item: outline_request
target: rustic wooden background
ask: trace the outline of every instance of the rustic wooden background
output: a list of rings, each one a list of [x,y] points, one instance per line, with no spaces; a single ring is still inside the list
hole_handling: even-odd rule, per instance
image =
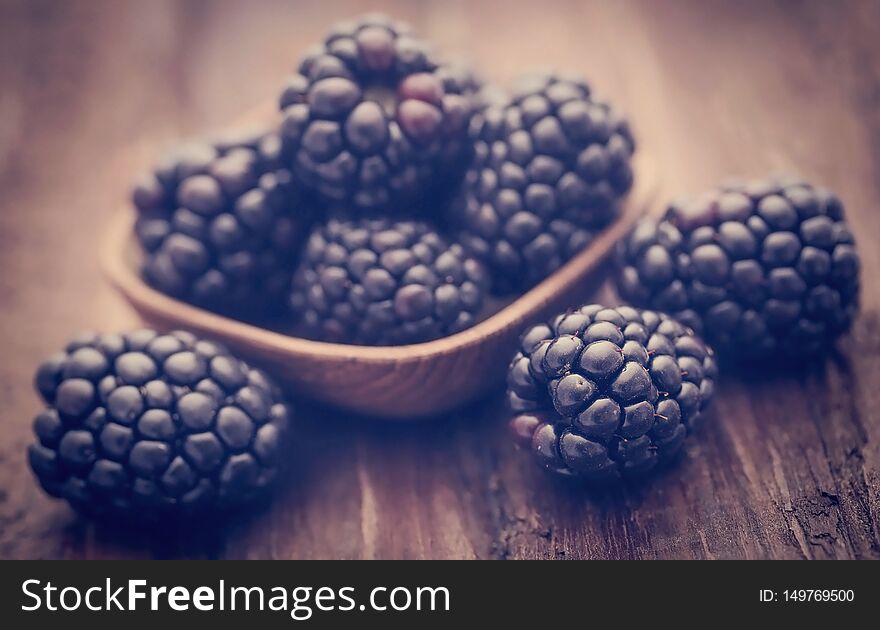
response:
[[[501,395],[427,425],[388,425],[301,405],[304,437],[294,473],[270,509],[227,526],[200,526],[199,531],[140,534],[89,525],[35,488],[24,455],[38,403],[29,383],[35,365],[80,329],[115,330],[137,325],[137,319],[101,278],[95,252],[102,224],[119,204],[133,175],[173,140],[213,129],[273,95],[305,44],[314,41],[332,21],[367,9],[361,2],[180,2],[3,0],[0,4],[0,481],[0,557],[495,558],[879,558],[880,550],[880,177],[880,2],[658,2],[380,2],[380,7],[407,19],[446,50],[461,50],[496,80],[507,80],[529,67],[550,66],[581,72],[630,114],[643,150],[654,152],[661,165],[665,197],[709,187],[724,175],[794,171],[840,192],[860,243],[864,272],[863,311],[853,333],[828,360],[787,374],[729,369],[722,379],[713,418],[693,442],[682,465],[648,484],[596,494],[550,479],[510,446],[505,434]],[[604,286],[596,298],[614,300]]]

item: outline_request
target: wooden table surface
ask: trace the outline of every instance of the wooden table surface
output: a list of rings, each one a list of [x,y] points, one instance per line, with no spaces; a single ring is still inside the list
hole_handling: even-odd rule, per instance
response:
[[[656,155],[663,180],[663,199],[709,187],[726,175],[797,172],[840,193],[861,247],[864,307],[853,332],[828,359],[783,375],[764,370],[727,370],[721,380],[713,415],[693,440],[681,465],[649,483],[597,494],[551,479],[511,447],[506,435],[501,394],[430,424],[384,424],[301,404],[302,441],[293,471],[271,508],[228,525],[151,536],[88,524],[38,490],[25,463],[25,451],[39,404],[30,384],[35,365],[81,329],[114,330],[137,326],[137,320],[100,275],[95,249],[104,222],[125,197],[130,179],[175,139],[215,129],[253,105],[270,100],[306,44],[316,40],[332,21],[364,11],[359,2],[179,2],[3,0],[0,4],[0,512],[0,557],[424,558],[880,558],[880,182],[880,2],[547,2],[380,2],[378,6],[409,21],[444,50],[461,51],[499,82],[538,66],[578,71],[630,114],[642,149]],[[606,285],[595,298],[615,301]]]

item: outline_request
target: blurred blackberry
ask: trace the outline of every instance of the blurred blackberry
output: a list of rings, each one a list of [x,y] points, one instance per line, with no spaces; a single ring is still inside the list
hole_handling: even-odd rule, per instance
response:
[[[474,104],[472,96],[480,84],[472,75],[437,61],[422,42],[414,38],[406,26],[380,15],[368,15],[354,22],[337,24],[322,45],[304,58],[297,73],[288,80],[279,102],[283,113],[282,136],[295,172],[327,201],[363,209],[411,207],[413,199],[430,200],[434,182],[443,181],[445,174],[455,169],[468,154],[467,129]]]
[[[514,415],[509,425],[518,443],[532,450],[539,462],[549,470],[598,482],[645,473],[672,459],[712,398],[717,371],[712,350],[682,324],[664,315],[623,306],[614,309],[593,304],[561,315],[545,325],[534,326],[526,331],[508,372],[508,401]]]
[[[747,357],[803,356],[829,349],[837,337],[849,329],[858,308],[860,262],[841,202],[830,192],[790,177],[747,182],[734,182],[697,197],[672,205],[660,222],[645,220],[619,246],[618,288],[622,297],[634,304],[666,311],[699,331],[720,350]]]
[[[123,334],[82,335],[39,367],[34,383],[48,407],[35,418],[34,430],[39,441],[28,448],[29,462],[41,485],[50,495],[68,500],[77,509],[92,514],[140,519],[188,516],[233,508],[262,495],[276,476],[283,454],[290,412],[276,385],[262,372],[237,359],[219,344],[200,340],[181,330],[163,336],[146,329]]]
[[[491,104],[475,121],[471,131],[475,145],[475,162],[468,171],[454,210],[462,231],[461,239],[467,250],[487,262],[494,272],[496,292],[509,292],[527,289],[550,274],[591,241],[596,231],[607,225],[616,215],[620,198],[630,189],[633,177],[630,162],[635,143],[626,121],[603,102],[594,98],[586,82],[551,75],[531,78],[515,90],[508,105]]]
[[[309,239],[299,268],[295,274],[290,302],[293,310],[303,321],[310,336],[329,341],[370,345],[399,345],[430,340],[457,332],[474,324],[481,308],[488,280],[485,270],[479,262],[465,255],[460,245],[450,244],[425,222],[386,219],[350,219],[331,217],[326,225],[316,228]]]
[[[181,147],[135,186],[133,196],[138,215],[135,231],[145,251],[142,273],[149,284],[168,295],[214,310],[236,313],[260,313],[281,303],[295,262],[298,244],[305,232],[312,213],[309,205],[292,183],[290,173],[280,165],[280,140],[276,134],[263,134],[242,139]]]

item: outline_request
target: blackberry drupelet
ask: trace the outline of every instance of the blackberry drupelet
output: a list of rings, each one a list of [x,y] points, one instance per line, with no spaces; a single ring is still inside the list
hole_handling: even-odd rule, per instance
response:
[[[621,296],[633,304],[666,311],[701,332],[719,351],[746,358],[793,357],[816,354],[831,347],[835,339],[849,329],[858,308],[860,263],[852,234],[844,219],[844,207],[834,194],[792,177],[730,183],[715,190],[671,206],[661,221],[644,220],[618,248],[618,285]]]
[[[282,133],[286,153],[291,156],[293,171],[327,201],[363,209],[411,207],[413,199],[430,199],[433,182],[444,181],[444,173],[455,170],[469,152],[467,131],[479,82],[470,74],[438,62],[422,42],[412,36],[407,26],[380,15],[369,15],[353,22],[336,25],[323,44],[303,59],[297,73],[289,79],[279,100],[283,116]]]
[[[28,449],[30,465],[46,492],[68,501],[78,510],[98,516],[145,518],[183,517],[228,510],[263,495],[276,476],[282,457],[291,413],[277,386],[262,372],[234,357],[222,346],[181,331],[161,335],[146,329],[123,334],[83,334],[39,367],[34,383],[48,407],[35,418],[34,428],[38,441]]]
[[[641,475],[672,459],[712,398],[717,370],[712,350],[687,327],[665,315],[624,306],[613,308],[591,305],[558,316],[546,325],[535,326],[526,331],[508,372],[508,401],[514,416],[509,424],[518,444],[530,448],[539,462],[550,470],[596,482]]]
[[[511,101],[503,106],[491,105],[473,121],[472,130],[475,158],[453,208],[462,232],[462,244],[492,267],[497,293],[528,289],[554,271],[593,239],[595,232],[608,224],[616,215],[620,198],[630,189],[633,177],[630,162],[635,144],[627,122],[603,102],[594,98],[586,82],[550,75],[531,78],[513,92]]]
[[[280,138],[271,133],[263,136],[213,144],[197,144],[181,147],[153,172],[135,186],[133,197],[138,214],[135,232],[146,253],[142,271],[147,282],[166,294],[214,310],[233,313],[258,314],[281,304],[295,263],[298,245],[305,234],[312,214],[308,201],[301,196],[288,171],[280,165]]]
[[[299,268],[295,274],[290,302],[294,312],[304,323],[309,335],[322,340],[370,345],[396,345],[421,342],[455,333],[475,323],[488,285],[488,277],[481,263],[465,255],[460,245],[449,243],[425,222],[384,218],[351,218],[331,217],[326,224],[315,229],[308,242]]]

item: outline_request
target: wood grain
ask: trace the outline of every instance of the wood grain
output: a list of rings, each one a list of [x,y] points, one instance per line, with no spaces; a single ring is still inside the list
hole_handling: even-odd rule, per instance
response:
[[[89,525],[37,491],[23,460],[37,401],[29,386],[34,365],[81,328],[111,330],[137,326],[137,318],[100,277],[96,241],[135,172],[176,138],[203,133],[272,96],[302,47],[333,20],[362,10],[358,2],[149,2],[6,0],[0,2],[0,219],[0,390],[3,402],[0,448],[0,557],[495,558],[880,558],[880,243],[880,48],[880,3],[671,1],[605,2],[380,2],[378,6],[406,18],[445,49],[463,50],[494,79],[506,80],[534,65],[579,71],[628,112],[643,146],[656,147],[665,197],[700,191],[727,175],[793,171],[840,192],[859,240],[864,277],[862,313],[852,334],[824,361],[783,374],[725,366],[713,415],[693,441],[681,465],[649,483],[596,494],[549,478],[511,447],[505,435],[501,393],[428,424],[383,424],[301,402],[301,446],[291,457],[297,464],[276,501],[265,510],[216,529],[148,535]],[[617,301],[606,285],[591,290],[595,300]]]

